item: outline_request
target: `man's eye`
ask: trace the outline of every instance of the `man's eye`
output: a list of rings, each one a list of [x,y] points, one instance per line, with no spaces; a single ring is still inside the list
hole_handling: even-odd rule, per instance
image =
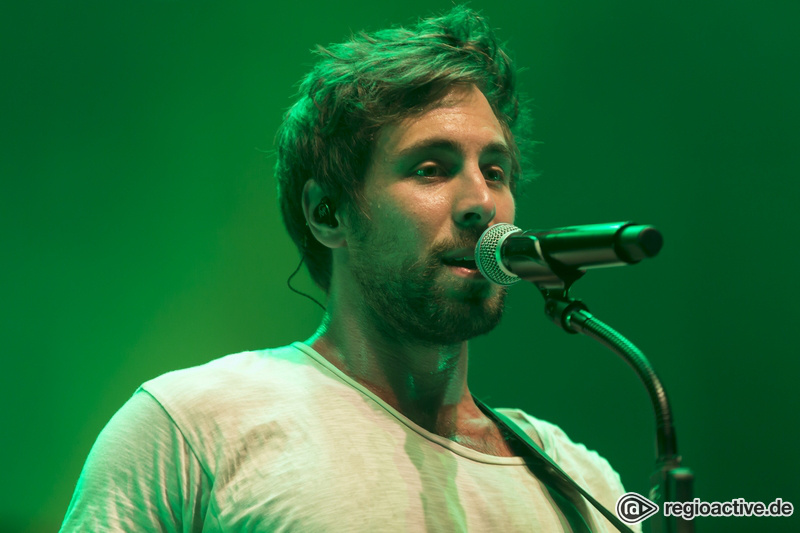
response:
[[[491,181],[504,182],[505,180],[505,174],[503,170],[498,168],[490,168],[485,171],[485,176],[487,180]]]
[[[414,170],[413,174],[416,176],[429,178],[433,177],[437,177],[444,176],[445,172],[440,166],[436,165],[425,165]]]

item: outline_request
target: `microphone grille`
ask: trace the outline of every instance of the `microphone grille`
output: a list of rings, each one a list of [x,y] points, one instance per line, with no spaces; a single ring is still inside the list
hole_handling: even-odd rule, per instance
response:
[[[513,233],[521,231],[518,227],[508,223],[498,223],[486,229],[478,241],[475,250],[475,261],[479,270],[486,279],[493,283],[500,285],[511,285],[521,280],[519,277],[510,272],[504,267],[499,253],[500,247],[507,236]]]

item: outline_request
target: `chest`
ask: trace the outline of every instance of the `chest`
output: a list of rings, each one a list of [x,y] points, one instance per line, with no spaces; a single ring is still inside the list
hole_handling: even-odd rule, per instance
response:
[[[542,485],[520,464],[487,464],[464,457],[402,426],[370,423],[362,427],[349,421],[349,428],[329,419],[311,426],[299,425],[287,427],[268,425],[253,429],[237,449],[230,450],[218,464],[206,524],[216,524],[217,530],[354,532],[361,531],[501,531],[561,530],[561,518]]]

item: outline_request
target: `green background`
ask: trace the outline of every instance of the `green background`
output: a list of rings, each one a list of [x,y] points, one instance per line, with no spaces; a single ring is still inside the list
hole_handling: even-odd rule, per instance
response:
[[[311,47],[343,39],[349,32],[407,22],[449,7],[446,0],[363,3],[352,1],[317,3],[187,2],[183,1],[6,3],[0,8],[0,169],[2,360],[0,531],[52,531],[59,526],[84,460],[99,430],[141,382],[170,370],[195,365],[231,352],[280,345],[309,336],[321,316],[316,305],[288,291],[285,282],[299,259],[279,220],[272,174],[274,133],[298,81],[312,62]],[[696,496],[706,501],[771,501],[779,497],[800,506],[798,312],[800,129],[800,3],[793,1],[558,1],[476,2],[525,69],[520,82],[534,104],[537,179],[519,202],[518,226],[528,228],[629,220],[657,225],[666,237],[660,257],[633,267],[591,272],[573,290],[593,312],[629,336],[651,358],[671,396],[684,463],[696,472]],[[646,493],[654,456],[654,424],[644,389],[624,362],[586,338],[566,335],[543,318],[541,298],[531,285],[512,288],[502,326],[472,343],[472,390],[494,406],[517,406],[562,426],[572,438],[600,452],[618,469],[628,490]],[[798,531],[798,517],[786,519],[699,519],[699,531]],[[305,273],[297,284],[315,293]]]

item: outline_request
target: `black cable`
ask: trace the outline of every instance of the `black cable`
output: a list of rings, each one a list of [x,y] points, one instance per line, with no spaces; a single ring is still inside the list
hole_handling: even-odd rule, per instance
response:
[[[310,299],[320,307],[324,312],[327,309],[317,300],[311,296],[296,289],[291,285],[291,281],[294,276],[298,273],[304,261],[304,257],[301,256],[301,259],[297,267],[287,280],[287,285],[291,291]]]

